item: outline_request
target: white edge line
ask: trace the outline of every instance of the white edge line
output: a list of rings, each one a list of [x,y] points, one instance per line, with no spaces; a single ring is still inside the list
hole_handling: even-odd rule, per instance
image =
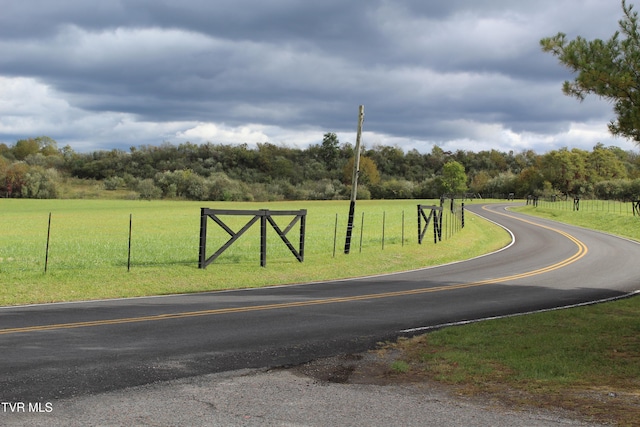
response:
[[[446,323],[437,325],[414,328],[407,329],[398,331],[401,333],[408,333],[423,332],[454,326],[459,326],[491,320],[495,320],[520,316],[554,311],[580,307],[615,301],[617,300],[629,298],[640,294],[640,289],[626,294],[618,296],[592,301],[546,309],[537,310],[500,316],[495,316],[471,320]]]
[[[167,298],[179,296],[192,296],[208,294],[223,293],[242,291],[254,291],[277,288],[315,285],[325,283],[343,282],[382,277],[415,272],[444,267],[474,260],[499,253],[511,247],[515,242],[515,236],[512,231],[503,225],[489,219],[475,212],[468,211],[474,215],[481,218],[502,228],[510,234],[511,238],[511,242],[507,245],[495,251],[471,258],[433,266],[422,267],[416,269],[365,276],[320,281],[267,286],[262,287],[229,289],[212,291],[208,291],[189,293],[182,293],[121,298],[117,298],[90,300],[66,301],[46,303],[39,303],[19,305],[0,306],[0,310],[4,310],[20,308],[41,307],[61,305],[84,304],[95,304],[116,301],[126,301],[142,299],[150,299]]]

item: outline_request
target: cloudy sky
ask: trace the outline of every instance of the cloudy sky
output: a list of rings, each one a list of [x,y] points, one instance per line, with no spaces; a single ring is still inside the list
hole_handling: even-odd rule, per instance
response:
[[[446,150],[534,150],[539,153],[562,147],[590,149],[597,143],[638,150],[630,141],[610,137],[606,124],[614,117],[610,103],[594,97],[582,103],[561,93],[561,83],[573,76],[550,55],[541,51],[538,40],[562,31],[570,37],[609,38],[617,28],[623,11],[619,0],[324,0],[320,1],[292,0],[0,0],[0,141],[10,145],[23,138],[45,135],[80,152],[164,143],[266,143],[303,148],[321,142],[324,132],[337,132],[341,142],[355,142],[359,104],[365,105],[364,144],[369,147],[379,144],[429,152],[435,144]]]

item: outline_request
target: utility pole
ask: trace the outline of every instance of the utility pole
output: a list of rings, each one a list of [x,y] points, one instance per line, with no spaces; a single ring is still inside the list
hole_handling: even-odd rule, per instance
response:
[[[355,152],[354,167],[352,179],[352,188],[348,221],[344,252],[345,254],[349,254],[350,250],[353,226],[354,219],[355,205],[357,193],[357,186],[360,164],[360,153],[362,129],[364,118],[364,105],[359,105],[359,115],[357,131]]]

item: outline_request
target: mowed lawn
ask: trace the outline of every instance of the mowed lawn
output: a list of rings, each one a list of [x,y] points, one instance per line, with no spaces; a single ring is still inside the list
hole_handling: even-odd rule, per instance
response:
[[[509,243],[509,236],[502,229],[467,212],[464,230],[460,227],[459,218],[451,214],[447,203],[443,219],[442,241],[434,245],[432,227],[426,232],[423,244],[418,244],[417,204],[432,205],[440,202],[420,200],[357,201],[350,255],[344,254],[349,201],[308,201],[247,203],[213,202],[107,200],[34,200],[0,199],[0,305],[167,294],[297,283],[358,276],[413,269],[469,258],[498,249]],[[214,209],[236,209],[307,210],[304,261],[300,264],[270,226],[267,239],[267,266],[260,267],[260,228],[258,222],[206,269],[199,269],[200,212],[203,207]],[[209,218],[208,223],[207,257],[231,237]],[[250,220],[251,216],[226,216],[222,219],[236,232]],[[287,236],[296,248],[300,239],[300,226],[296,223]],[[279,227],[283,230],[294,217],[275,217]]]

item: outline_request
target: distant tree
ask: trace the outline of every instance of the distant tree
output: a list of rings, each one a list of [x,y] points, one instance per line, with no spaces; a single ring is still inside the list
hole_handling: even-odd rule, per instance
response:
[[[564,33],[559,33],[553,37],[545,38],[540,41],[543,51],[552,53],[559,61],[573,72],[578,74],[573,82],[564,81],[563,92],[582,101],[588,94],[594,94],[612,102],[617,119],[609,123],[609,130],[614,135],[619,135],[633,140],[636,144],[640,144],[640,76],[638,72],[640,65],[640,34],[638,26],[638,14],[633,11],[633,7],[622,0],[623,18],[619,21],[620,31],[616,31],[608,41],[598,39],[588,41],[580,37],[568,42]]]
[[[489,197],[500,198],[507,197],[508,194],[516,191],[518,176],[510,171],[506,172],[503,172],[492,178],[486,183],[485,190],[485,197]]]
[[[396,146],[392,146],[394,147],[377,145],[371,150],[367,150],[367,156],[374,160],[380,173],[387,178],[404,178],[405,174],[407,170],[404,153],[402,149]]]
[[[449,153],[444,151],[440,146],[434,145],[432,148],[431,152],[427,157],[427,167],[437,172],[439,172],[442,167],[446,161]]]
[[[3,197],[7,196],[6,189],[6,173],[9,166],[9,161],[7,160],[2,156],[0,156],[0,197]]]
[[[427,168],[426,161],[426,155],[421,154],[418,150],[412,148],[405,156],[406,168],[404,172],[407,180],[413,181],[417,183],[423,180],[424,178],[432,175],[433,171]]]
[[[327,170],[335,170],[338,166],[337,162],[339,158],[340,152],[340,148],[339,150],[340,143],[336,134],[334,133],[325,133],[323,137],[322,143],[319,149],[319,154],[320,158],[324,163]]]
[[[7,197],[20,197],[22,194],[22,188],[27,180],[26,176],[29,170],[29,166],[23,162],[17,162],[10,165],[5,172],[5,189]]]
[[[29,139],[22,139],[17,141],[12,150],[13,154],[17,160],[24,160],[27,156],[36,154],[40,151],[40,147],[36,139],[31,138]]]
[[[340,159],[344,160],[345,162],[347,161],[354,156],[354,151],[355,151],[354,147],[351,143],[347,142],[348,143],[342,143],[340,146],[339,155]]]
[[[550,182],[553,187],[565,194],[577,195],[582,194],[588,190],[587,171],[587,164],[588,154],[585,150],[576,149],[568,150],[566,147],[559,150],[552,150],[541,157],[540,165],[540,170],[544,180]]]
[[[454,194],[460,194],[467,191],[467,176],[463,165],[456,161],[450,160],[442,166],[441,185],[442,193]]]
[[[626,169],[623,163],[616,155],[615,151],[606,148],[599,142],[594,148],[592,152],[588,154],[587,164],[591,172],[590,176],[593,181],[616,179],[623,179],[627,177]]]
[[[57,197],[56,183],[58,179],[58,172],[54,169],[46,169],[37,166],[29,169],[29,171],[25,174],[23,184],[21,188],[21,196],[25,198],[48,199]]]
[[[491,178],[488,172],[484,170],[481,170],[474,174],[470,184],[470,190],[476,194],[480,194],[484,193],[487,184]]]
[[[29,156],[39,153],[45,156],[50,156],[61,155],[57,147],[57,142],[48,136],[40,136],[40,137],[18,140],[11,150],[14,156],[18,160],[24,160]]]
[[[512,168],[513,173],[518,172],[528,167],[534,166],[537,164],[539,157],[533,150],[527,150],[522,152],[515,155],[513,161],[514,165]]]
[[[11,155],[11,150],[6,144],[2,143],[0,143],[0,156],[7,158],[8,155]]]
[[[367,185],[374,185],[379,183],[380,177],[376,164],[373,160],[365,156],[361,156],[360,163],[360,173],[358,179],[358,184]],[[351,184],[354,166],[355,157],[352,157],[343,169],[343,179],[346,184]]]
[[[540,196],[543,192],[543,187],[544,179],[539,169],[532,166],[533,167],[528,167],[522,170],[518,175],[515,194],[519,197],[524,197],[531,195]]]
[[[380,182],[380,175],[375,162],[371,159],[369,157],[363,156],[360,162],[360,173],[359,182],[365,185],[374,185]]]
[[[57,142],[53,139],[47,136],[42,136],[35,138],[38,144],[40,153],[46,156],[50,156],[59,155],[60,153],[57,146]]]

